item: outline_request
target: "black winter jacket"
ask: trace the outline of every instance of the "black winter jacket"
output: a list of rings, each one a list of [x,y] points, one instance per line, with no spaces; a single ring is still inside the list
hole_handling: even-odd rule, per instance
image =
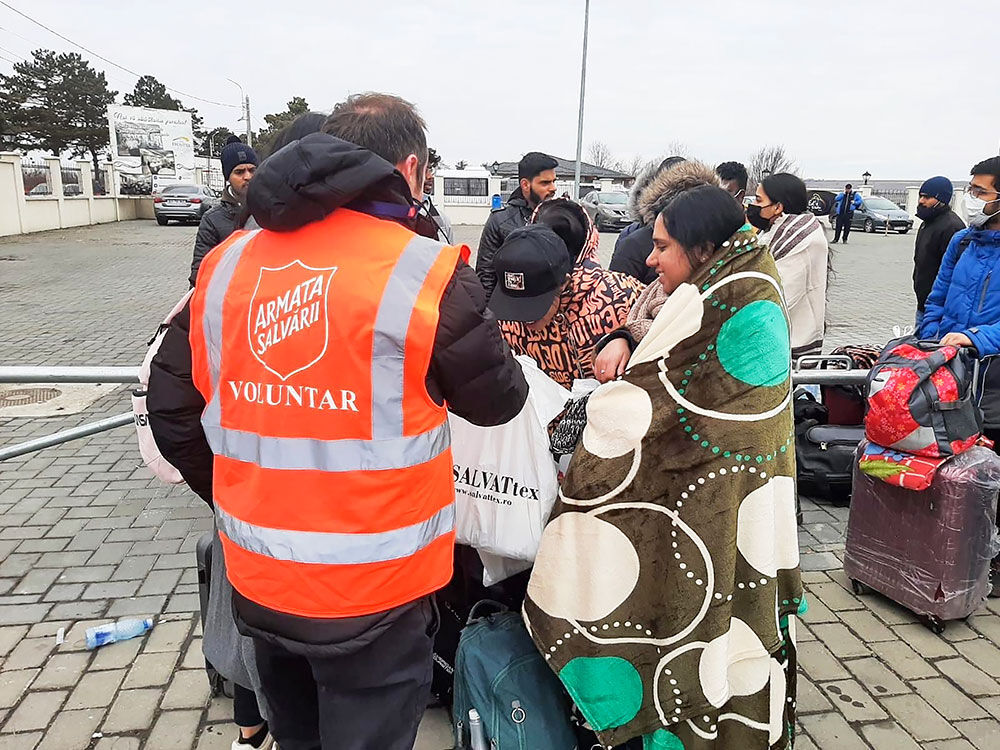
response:
[[[495,254],[506,238],[513,230],[527,225],[531,218],[532,210],[519,187],[510,196],[505,206],[492,212],[489,217],[481,235],[476,262],[476,272],[486,292],[487,298],[491,295],[498,281],[493,265]]]
[[[241,206],[230,194],[228,185],[222,195],[221,202],[205,214],[201,220],[195,242],[193,257],[189,279],[191,287],[194,286],[202,259],[209,251],[228,237],[235,230]]]
[[[916,236],[915,245],[913,279],[913,287],[917,302],[917,309],[922,313],[939,271],[942,260],[951,240],[955,233],[965,228],[965,224],[955,212],[949,208],[940,214],[921,224]]]
[[[247,196],[256,223],[266,230],[288,231],[320,219],[342,206],[384,218],[387,212],[406,225],[421,218],[414,218],[406,180],[385,161],[365,150],[325,134],[314,134],[279,152],[260,166]],[[501,336],[496,321],[486,307],[486,296],[473,270],[460,259],[440,302],[440,314],[427,381],[428,390],[438,403],[447,403],[449,410],[475,424],[488,426],[506,423],[522,410],[528,389],[522,373]],[[199,421],[206,402],[191,380],[191,352],[188,340],[190,313],[186,307],[172,322],[151,367],[147,401],[151,429],[161,454],[178,469],[191,488],[211,505],[213,457]],[[317,643],[335,643],[344,639],[344,620],[313,620],[284,615],[235,596],[242,630]],[[436,236],[437,228],[430,220],[419,226],[425,236]]]
[[[653,248],[652,231],[652,226],[642,226],[618,238],[608,270],[624,273],[635,278],[648,285],[657,278],[656,270],[646,265],[646,260]]]

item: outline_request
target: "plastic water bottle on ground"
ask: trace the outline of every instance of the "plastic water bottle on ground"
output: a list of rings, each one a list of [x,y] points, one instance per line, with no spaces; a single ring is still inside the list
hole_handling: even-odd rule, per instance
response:
[[[143,619],[127,619],[88,628],[86,632],[86,644],[88,649],[94,649],[107,644],[129,639],[142,635],[153,627],[155,621],[151,618]]]
[[[477,710],[473,708],[469,712],[469,725],[471,745],[471,750],[488,750],[488,746],[486,740],[480,716]]]

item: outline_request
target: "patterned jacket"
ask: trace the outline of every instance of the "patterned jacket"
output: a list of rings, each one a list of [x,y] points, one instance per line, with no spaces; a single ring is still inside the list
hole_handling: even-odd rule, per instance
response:
[[[567,388],[571,388],[574,380],[594,377],[592,358],[595,345],[602,337],[624,325],[630,310],[644,287],[636,278],[594,266],[591,262],[574,266],[569,283],[562,293],[560,300],[560,309],[551,323],[542,331],[531,331],[524,323],[512,321],[500,321],[501,333],[515,353],[530,356],[549,377]]]

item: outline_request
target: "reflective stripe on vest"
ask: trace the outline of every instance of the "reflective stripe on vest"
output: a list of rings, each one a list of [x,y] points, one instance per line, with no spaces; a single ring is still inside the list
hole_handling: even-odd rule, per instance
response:
[[[257,526],[235,518],[216,505],[216,516],[220,530],[233,542],[246,550],[275,559],[307,564],[346,565],[377,563],[409,557],[430,544],[438,538],[453,531],[455,524],[455,506],[450,504],[425,521],[406,527],[379,533],[344,533],[295,531]]]
[[[450,446],[450,434],[447,422],[436,428],[415,436],[389,438],[375,441],[350,439],[334,440],[322,440],[305,438],[277,438],[215,425],[205,425],[205,434],[214,453],[269,469],[300,470],[317,470],[329,472],[371,471],[406,468],[424,463],[438,456]]]
[[[214,454],[272,469],[310,469],[331,472],[342,472],[408,468],[428,462],[450,447],[450,432],[446,421],[426,433],[404,437],[402,396],[404,377],[405,340],[416,301],[430,271],[438,259],[441,246],[439,242],[417,235],[408,242],[390,276],[380,302],[373,331],[372,384],[372,440],[319,440],[303,438],[275,438],[222,426],[220,387],[223,306],[227,290],[241,255],[257,232],[251,232],[229,247],[213,273],[205,297],[203,326],[213,394],[202,416],[202,426]]]

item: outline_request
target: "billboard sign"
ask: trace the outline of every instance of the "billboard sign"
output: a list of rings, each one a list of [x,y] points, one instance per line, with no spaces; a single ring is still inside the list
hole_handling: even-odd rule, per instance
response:
[[[189,112],[111,105],[108,109],[112,161],[115,169],[116,189],[120,195],[147,195],[161,191],[166,185],[195,182],[195,156],[191,116]]]

